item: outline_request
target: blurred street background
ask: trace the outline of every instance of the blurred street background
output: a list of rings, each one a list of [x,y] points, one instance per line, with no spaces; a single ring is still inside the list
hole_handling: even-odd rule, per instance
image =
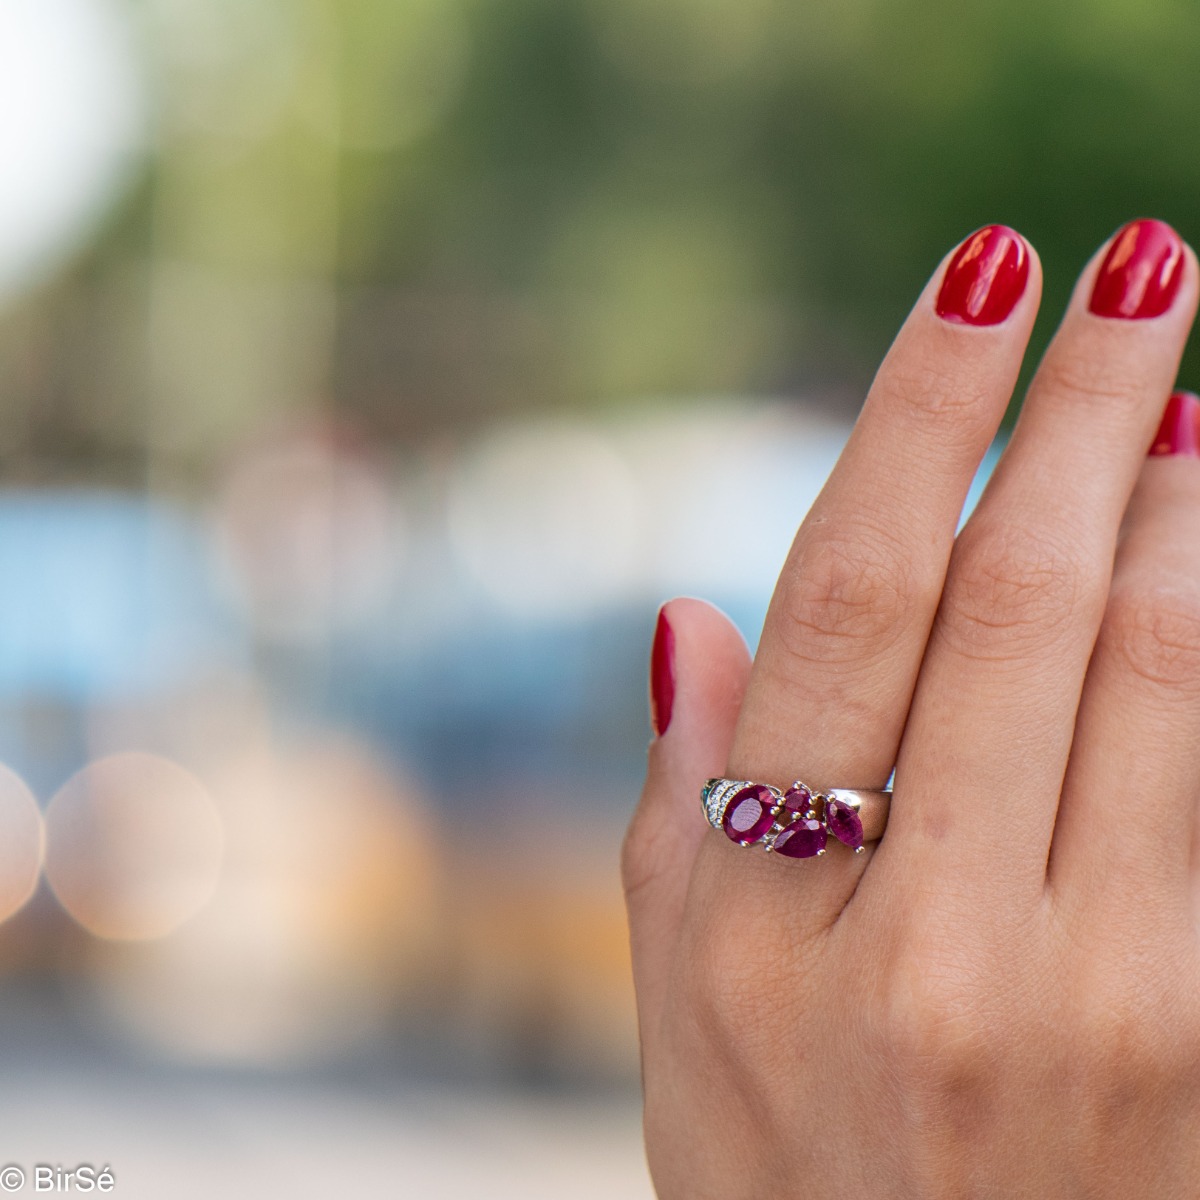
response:
[[[1042,253],[1047,294],[1030,361],[1034,363],[1087,256],[1127,217],[1157,215],[1200,237],[1199,21],[1169,0],[954,3],[936,0],[0,0],[0,1130],[0,1161],[109,1165],[128,1196],[650,1197],[640,1147],[634,1014],[615,857],[649,739],[644,670],[656,605],[675,593],[701,594],[726,608],[753,642],[788,541],[837,456],[879,357],[935,264],[967,231],[992,220],[1016,225]],[[1200,380],[1194,346],[1182,382]]]

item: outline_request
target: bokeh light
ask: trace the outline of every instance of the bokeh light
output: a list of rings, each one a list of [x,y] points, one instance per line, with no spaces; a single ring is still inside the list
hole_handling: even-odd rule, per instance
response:
[[[385,601],[402,560],[404,528],[399,502],[366,455],[338,445],[333,438],[295,437],[241,458],[228,477],[216,511],[218,541],[230,586],[260,631],[271,637],[306,640],[369,614]]]
[[[41,813],[33,794],[23,780],[7,766],[0,764],[0,921],[7,920],[21,909],[33,894],[41,872],[44,846],[44,829]]]
[[[640,562],[643,547],[639,489],[629,467],[609,439],[597,430],[567,423],[506,430],[483,442],[458,470],[449,499],[450,543],[470,577],[489,597],[511,612],[528,617],[575,616],[603,607],[626,592]]]
[[[849,434],[848,422],[783,404],[708,403],[681,412],[663,408],[624,425],[620,445],[642,489],[646,510],[644,532],[652,547],[644,560],[641,594],[651,598],[686,593],[731,599],[762,600],[765,580],[773,579],[784,560],[798,524],[822,488]]]
[[[221,820],[208,792],[194,775],[165,758],[142,753],[124,753],[91,763],[67,782],[53,798],[46,812],[46,876],[60,904],[84,929],[98,937],[119,940],[164,938],[209,902],[219,879],[224,839]]]
[[[162,945],[95,946],[90,959],[91,984],[114,1020],[128,1034],[176,1058],[238,1063],[258,1063],[334,1057],[380,1033],[394,996],[427,981],[435,922],[437,860],[425,807],[367,750],[347,740],[326,739],[283,756],[264,747],[235,757],[214,779],[214,797],[226,819],[227,851],[222,880],[209,904]]]

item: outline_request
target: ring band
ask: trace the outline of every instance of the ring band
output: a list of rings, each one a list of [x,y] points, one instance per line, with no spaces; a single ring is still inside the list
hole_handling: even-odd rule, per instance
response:
[[[707,781],[700,795],[707,822],[739,845],[762,845],[766,851],[797,858],[823,855],[830,837],[861,853],[865,842],[879,840],[886,826],[892,793],[885,791],[834,788],[818,792],[797,779],[786,790],[747,780],[716,778]]]

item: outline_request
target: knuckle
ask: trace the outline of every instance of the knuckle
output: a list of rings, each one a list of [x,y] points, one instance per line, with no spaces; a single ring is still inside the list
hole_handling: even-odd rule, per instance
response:
[[[678,849],[676,824],[664,810],[661,796],[652,796],[646,791],[627,828],[621,843],[619,863],[621,880],[627,909],[632,913],[641,906],[643,897],[651,894],[677,861]]]
[[[1119,589],[1110,596],[1099,636],[1099,647],[1128,673],[1158,688],[1168,688],[1174,692],[1185,689],[1200,696],[1200,589],[1185,591],[1144,587]]]
[[[773,1026],[770,1011],[780,1006],[781,997],[776,997],[760,969],[757,949],[749,950],[741,928],[720,920],[706,920],[696,936],[688,938],[686,958],[690,984],[686,994],[692,1022],[711,1036],[742,1041],[751,1040]]]
[[[832,662],[857,659],[884,649],[897,637],[919,588],[911,564],[902,550],[878,534],[857,532],[853,535],[826,537],[811,543],[788,569],[790,577],[783,597],[783,619],[779,625],[780,638],[789,654],[802,660]]]
[[[958,651],[974,657],[1001,659],[1024,655],[1043,646],[1064,626],[1099,608],[1100,574],[1088,568],[1079,552],[1050,536],[1005,525],[961,536],[949,577],[939,630]]]
[[[1111,1117],[1117,1117],[1138,1098],[1167,1087],[1185,1070],[1194,1071],[1195,1059],[1181,1053],[1183,1030],[1166,1014],[1157,1012],[1157,1006],[1143,1000],[1134,1004],[1129,997],[1115,998],[1110,996],[1106,1003],[1092,1003],[1078,1029],[1074,1052],[1076,1061],[1082,1064],[1086,1090],[1093,1104]]]
[[[620,849],[620,874],[627,907],[632,908],[641,896],[650,886],[659,873],[658,864],[659,858],[646,843],[642,822],[639,816],[635,816],[625,833]]]
[[[1187,941],[1181,941],[1179,950],[1163,955],[1163,947],[1097,956],[1093,969],[1080,983],[1071,1040],[1073,1058],[1082,1065],[1084,1082],[1091,1101],[1116,1114],[1123,1106],[1121,1097],[1145,1097],[1150,1089],[1168,1088],[1183,1079],[1193,1079],[1200,1059],[1200,1005],[1195,998],[1199,981]]]
[[[1111,355],[1068,352],[1060,348],[1045,359],[1039,369],[1035,385],[1038,392],[1070,406],[1074,409],[1100,409],[1109,414],[1124,408],[1141,409],[1146,392],[1144,378],[1122,370],[1122,364]]]
[[[991,408],[987,394],[963,364],[957,363],[949,356],[951,370],[929,362],[904,367],[892,366],[888,373],[886,385],[890,404],[894,400],[897,406],[916,419],[934,425],[943,440],[957,429],[973,436],[985,428],[990,418]]]
[[[984,1094],[988,1078],[994,1075],[1007,1031],[994,1017],[992,1003],[983,995],[978,975],[937,930],[910,937],[891,956],[872,1011],[876,1048],[890,1062],[892,1075],[902,1081],[907,1091],[941,1108],[946,1103]]]
[[[985,1107],[991,1081],[997,1077],[1003,1051],[994,1026],[983,1019],[983,1007],[975,996],[928,977],[919,987],[905,987],[901,993],[892,995],[886,1022],[886,1053],[892,1077],[901,1082],[903,1089],[924,1116],[942,1119],[951,1111],[963,1115]]]

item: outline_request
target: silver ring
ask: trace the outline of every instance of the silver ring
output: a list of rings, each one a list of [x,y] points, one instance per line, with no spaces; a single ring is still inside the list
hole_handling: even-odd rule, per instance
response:
[[[831,837],[859,853],[866,842],[878,840],[885,830],[891,798],[890,791],[836,788],[818,791],[797,780],[785,789],[748,780],[717,778],[706,781],[700,799],[708,823],[739,845],[761,845],[766,851],[797,858],[823,855]]]

